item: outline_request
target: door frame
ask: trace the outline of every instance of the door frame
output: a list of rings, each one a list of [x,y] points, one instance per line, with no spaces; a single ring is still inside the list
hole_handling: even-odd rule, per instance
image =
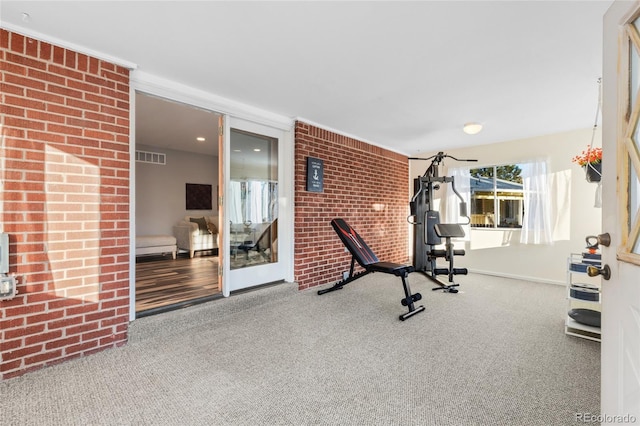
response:
[[[269,137],[278,140],[278,259],[276,263],[230,270],[230,262],[224,262],[222,280],[223,296],[228,297],[232,291],[239,290],[283,279],[287,281],[293,281],[293,227],[286,224],[293,224],[293,201],[294,181],[292,173],[293,169],[293,143],[291,139],[291,132],[247,120],[241,117],[233,116],[225,116],[224,125],[225,145],[224,164],[219,165],[226,175],[221,187],[226,188],[230,181],[230,172],[231,130],[235,129]],[[230,241],[227,237],[221,248],[226,254],[230,253]],[[225,235],[230,235],[229,223],[226,219],[222,226],[225,230]],[[224,202],[223,195],[223,208],[225,216],[229,214],[229,203]],[[232,278],[236,278],[236,282],[232,282]],[[222,188],[221,193],[226,192]]]
[[[293,281],[293,202],[294,186],[293,171],[294,167],[293,144],[293,135],[294,119],[241,103],[198,89],[153,75],[135,68],[131,73],[129,98],[130,104],[130,141],[129,230],[129,236],[135,236],[136,223],[135,216],[135,143],[135,92],[141,92],[215,112],[222,115],[226,127],[230,117],[234,117],[282,130],[286,133],[282,144],[283,154],[283,187],[280,192],[281,204],[281,214],[286,212],[287,222],[283,221],[279,225],[280,253],[282,257],[286,281]],[[129,321],[135,321],[135,238],[131,237],[129,255]],[[221,281],[223,295],[228,296],[229,292],[223,276]],[[223,243],[227,236],[221,235]]]
[[[640,377],[637,372],[639,364],[637,355],[640,351],[640,329],[639,325],[640,294],[637,279],[639,269],[638,256],[629,253],[628,224],[633,220],[627,212],[627,197],[629,173],[628,157],[626,151],[629,147],[628,126],[638,119],[636,102],[635,113],[629,109],[629,95],[628,72],[630,64],[628,49],[630,45],[627,40],[629,36],[638,38],[638,34],[627,34],[624,25],[637,17],[640,10],[640,2],[615,1],[605,13],[603,29],[603,144],[603,168],[602,229],[610,234],[611,246],[602,248],[602,263],[610,266],[610,280],[602,281],[601,405],[601,424],[636,423],[640,418]]]

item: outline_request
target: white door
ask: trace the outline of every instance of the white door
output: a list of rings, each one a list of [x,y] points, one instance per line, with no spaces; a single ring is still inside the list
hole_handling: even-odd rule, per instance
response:
[[[223,293],[226,297],[232,291],[263,284],[285,280],[287,276],[286,264],[280,250],[284,243],[278,224],[283,222],[287,215],[287,207],[282,205],[283,175],[285,132],[279,129],[261,125],[230,116],[225,122],[224,179],[224,193],[223,200],[225,237],[222,245],[226,259],[223,268]]]
[[[640,125],[640,32],[640,6],[638,2],[616,1],[606,13],[604,22],[603,89],[603,230],[611,235],[611,246],[602,249],[604,263],[611,267],[611,280],[602,280],[601,415],[603,424],[640,424],[640,241],[638,237],[640,230]]]

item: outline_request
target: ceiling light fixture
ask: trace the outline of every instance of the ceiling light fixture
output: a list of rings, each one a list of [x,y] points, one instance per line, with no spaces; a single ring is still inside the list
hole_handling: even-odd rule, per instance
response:
[[[478,133],[482,130],[483,126],[481,123],[473,122],[469,122],[464,125],[463,128],[464,133],[471,135],[477,134]]]
[[[199,142],[204,142],[206,139],[203,137],[198,137],[195,139]]]
[[[262,150],[259,148],[254,148],[253,151],[255,152],[259,152]]]

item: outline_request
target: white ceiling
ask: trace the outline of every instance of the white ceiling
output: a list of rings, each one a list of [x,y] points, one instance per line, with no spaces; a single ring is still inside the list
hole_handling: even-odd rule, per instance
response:
[[[311,2],[133,1],[0,1],[0,25],[5,28],[135,64],[141,71],[292,118],[300,118],[411,156],[436,150],[519,139],[593,126],[602,64],[602,17],[612,1],[374,1]],[[469,137],[461,131],[463,123],[476,120],[484,124],[483,132]],[[156,141],[165,131],[153,136]]]
[[[135,99],[135,138],[136,148],[140,149],[139,145],[145,145],[214,156],[218,156],[218,114],[183,104],[156,97],[138,93]],[[204,138],[204,141],[200,141],[196,138]]]

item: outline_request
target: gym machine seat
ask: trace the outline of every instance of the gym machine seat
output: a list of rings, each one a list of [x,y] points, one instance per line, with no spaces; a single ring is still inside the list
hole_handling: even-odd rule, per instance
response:
[[[437,236],[441,238],[445,238],[445,251],[433,250],[432,255],[436,257],[444,257],[449,263],[449,268],[434,268],[433,271],[434,275],[445,274],[443,275],[448,275],[448,282],[453,283],[453,275],[467,275],[468,271],[467,268],[453,268],[454,258],[457,255],[464,256],[465,252],[464,250],[455,250],[450,238],[461,238],[465,236],[465,233],[461,225],[457,224],[446,224],[438,223],[434,225],[434,229]],[[455,293],[459,290],[453,288],[458,286],[458,284],[451,284],[435,288],[432,290],[437,290],[441,289],[450,292]]]
[[[378,258],[356,231],[345,221],[340,218],[336,218],[331,221],[332,227],[352,256],[351,261],[349,276],[333,285],[332,287],[318,291],[319,296],[320,295],[340,289],[347,284],[365,275],[375,272],[380,272],[394,275],[401,278],[405,295],[405,298],[401,299],[401,304],[408,307],[408,312],[399,316],[399,319],[403,321],[412,316],[425,310],[424,306],[415,307],[414,303],[422,299],[420,293],[412,294],[408,282],[408,274],[414,271],[414,267],[410,265],[406,265],[387,262],[380,262]],[[355,261],[365,270],[354,274]]]

